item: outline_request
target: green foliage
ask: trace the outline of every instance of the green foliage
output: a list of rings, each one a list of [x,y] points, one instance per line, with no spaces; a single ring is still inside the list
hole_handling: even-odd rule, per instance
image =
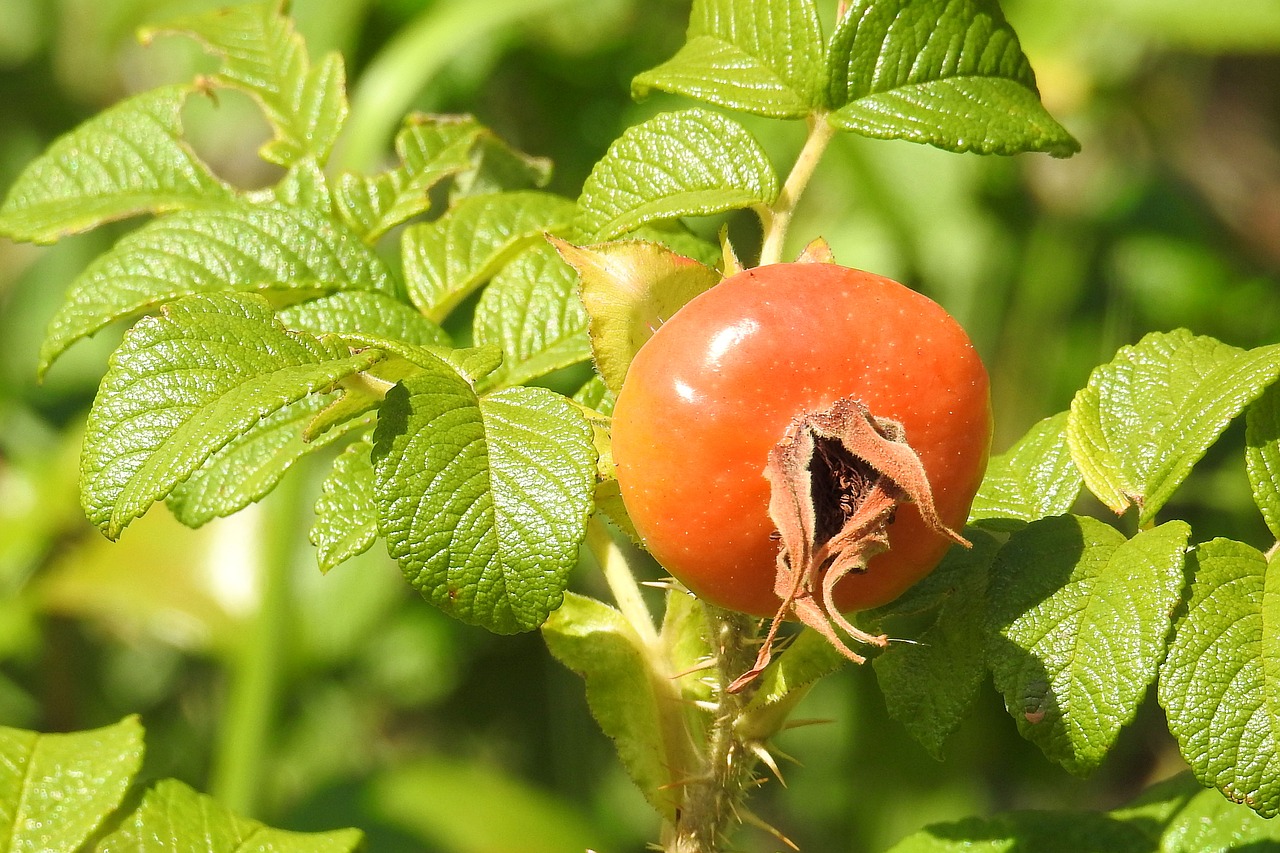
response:
[[[991,459],[980,490],[976,496],[971,511],[971,521],[982,522],[995,527],[1010,526],[1068,512],[1079,494],[1083,480],[1070,455],[1065,436],[1067,413],[1063,412],[1039,422],[1006,452]]]
[[[0,765],[6,770],[0,780],[0,825],[13,849],[103,852],[126,850],[150,853],[177,853],[198,849],[212,853],[240,853],[250,851],[289,853],[341,853],[362,847],[362,836],[356,829],[310,834],[281,831],[231,813],[206,796],[173,779],[162,780],[138,793],[141,801],[125,800],[140,768],[143,752],[143,729],[134,716],[100,729],[66,734],[45,734],[0,727]]]

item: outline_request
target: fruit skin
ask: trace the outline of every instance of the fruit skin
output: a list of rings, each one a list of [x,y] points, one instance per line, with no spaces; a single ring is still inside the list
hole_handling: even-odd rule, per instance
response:
[[[823,409],[845,395],[863,402],[874,415],[901,423],[929,478],[938,515],[949,528],[961,530],[986,467],[992,426],[988,375],[964,330],[936,302],[889,279],[833,264],[797,263],[758,267],[730,277],[683,306],[636,354],[620,391],[613,416],[612,446],[623,502],[646,547],[664,567],[704,600],[725,608],[762,616],[774,615],[781,603],[773,591],[778,547],[768,513],[769,485],[763,474],[769,452],[796,413]],[[843,612],[866,609],[891,601],[934,568],[951,543],[926,527],[913,505],[904,504],[889,527],[890,550],[871,559],[866,573],[846,577],[836,589],[836,602]]]

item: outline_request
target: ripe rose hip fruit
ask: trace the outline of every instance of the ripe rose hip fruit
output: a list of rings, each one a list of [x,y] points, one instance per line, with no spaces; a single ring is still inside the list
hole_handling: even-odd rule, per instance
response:
[[[646,546],[663,566],[706,602],[759,616],[781,615],[790,604],[780,594],[779,526],[770,516],[770,481],[764,474],[770,455],[798,416],[838,408],[866,414],[879,435],[895,434],[914,453],[909,460],[927,481],[923,492],[899,489],[897,505],[883,511],[874,548],[829,590],[834,609],[847,612],[887,604],[936,566],[962,527],[986,466],[992,425],[987,374],[963,329],[936,302],[886,278],[824,262],[768,265],[734,275],[687,303],[644,344],[631,364],[616,403],[612,432],[613,452],[624,505]],[[831,482],[814,479],[813,502],[820,505]],[[861,483],[865,471],[843,478]],[[812,625],[799,605],[794,613]]]

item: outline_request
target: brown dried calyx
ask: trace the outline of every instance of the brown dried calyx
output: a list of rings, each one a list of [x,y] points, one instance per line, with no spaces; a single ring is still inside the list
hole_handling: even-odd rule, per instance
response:
[[[782,601],[753,667],[729,686],[731,693],[742,689],[759,675],[770,661],[773,641],[783,620],[793,612],[799,621],[821,633],[839,651],[858,664],[866,660],[843,641],[836,627],[856,641],[884,648],[889,638],[865,633],[850,623],[834,604],[834,588],[848,573],[865,571],[870,558],[889,548],[887,529],[899,504],[910,499],[929,528],[965,546],[970,544],[941,521],[935,509],[927,476],[917,455],[906,442],[903,428],[898,422],[874,416],[859,401],[844,397],[826,410],[795,416],[781,439],[770,452],[765,473],[771,484],[770,515],[781,536],[774,591]]]

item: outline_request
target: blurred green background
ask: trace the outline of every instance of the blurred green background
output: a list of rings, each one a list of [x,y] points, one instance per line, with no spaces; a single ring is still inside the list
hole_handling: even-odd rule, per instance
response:
[[[80,428],[118,330],[78,345],[37,385],[34,362],[43,331],[71,277],[130,226],[128,222],[43,248],[0,242],[0,724],[50,730],[89,728],[137,711],[149,730],[148,776],[177,776],[280,826],[303,829],[362,826],[373,849],[484,853],[642,850],[657,828],[586,711],[581,682],[550,659],[538,635],[495,637],[449,620],[414,595],[385,556],[374,552],[320,577],[305,537],[316,481],[303,472],[259,508],[192,532],[155,510],[112,546],[82,519],[76,488]],[[1092,368],[1147,331],[1185,326],[1244,348],[1280,340],[1280,4],[1272,0],[1004,0],[1051,109],[1085,146],[1075,159],[962,157],[908,144],[840,137],[821,166],[793,229],[794,253],[813,236],[826,236],[840,262],[893,276],[935,297],[966,324],[993,373],[998,452],[1039,419],[1065,408]],[[575,197],[592,164],[627,125],[680,101],[630,102],[629,78],[671,55],[682,41],[689,0],[295,0],[293,11],[314,55],[337,49],[347,57],[354,110],[340,165],[374,167],[405,110],[472,112],[521,148],[556,161],[553,189]],[[808,851],[878,851],[927,822],[1010,808],[1112,807],[1182,765],[1152,701],[1094,779],[1074,780],[1021,740],[990,689],[938,765],[887,716],[870,671],[849,670],[820,684],[798,715],[832,721],[787,733],[780,746],[801,763],[758,796],[758,810]],[[0,0],[0,189],[52,139],[122,96],[209,67],[188,44],[170,38],[143,49],[132,36],[139,25],[222,4],[191,0]],[[1194,473],[1167,513],[1191,519],[1198,541],[1225,534],[1265,548],[1271,541],[1249,498],[1240,432],[1234,428]],[[252,153],[267,131],[248,103],[226,95],[217,107],[193,103],[187,121],[191,140],[225,178],[253,187],[274,177]],[[784,169],[802,142],[800,126],[746,119]],[[776,851],[778,842],[750,829],[739,838],[743,851]],[[262,559],[286,559],[293,572],[263,584]],[[753,237],[748,217],[729,223],[743,246]],[[592,567],[583,566],[577,588],[599,593]],[[264,605],[285,618],[259,620]]]

